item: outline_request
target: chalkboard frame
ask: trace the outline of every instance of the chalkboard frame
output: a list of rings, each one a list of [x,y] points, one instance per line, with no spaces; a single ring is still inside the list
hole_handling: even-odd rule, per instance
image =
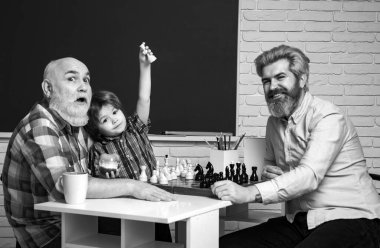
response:
[[[231,0],[203,0],[185,1],[165,0],[161,1],[149,0],[142,1],[104,0],[73,0],[61,1],[57,0],[13,1],[8,0],[3,2],[2,17],[4,39],[2,44],[3,50],[0,57],[0,81],[1,85],[0,102],[4,118],[0,123],[0,132],[11,132],[34,104],[43,97],[40,85],[44,67],[50,60],[62,57],[71,56],[83,61],[90,69],[93,90],[109,90],[115,92],[121,99],[128,115],[134,111],[138,87],[138,47],[143,40],[150,45],[158,59],[152,66],[151,118],[152,122],[151,133],[156,134],[166,131],[230,132],[235,134],[236,129],[238,28],[239,1]]]

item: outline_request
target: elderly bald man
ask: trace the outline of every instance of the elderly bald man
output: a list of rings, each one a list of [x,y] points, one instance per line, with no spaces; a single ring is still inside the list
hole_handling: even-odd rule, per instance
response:
[[[2,175],[6,215],[14,231],[17,241],[16,247],[61,247],[61,221],[60,214],[34,210],[34,204],[51,200],[64,200],[63,189],[59,179],[64,172],[71,171],[87,171],[87,158],[89,139],[82,127],[87,124],[88,119],[87,114],[91,99],[92,92],[90,82],[90,73],[85,64],[74,58],[63,58],[50,62],[45,68],[42,86],[44,98],[33,106],[29,113],[22,119],[14,131],[7,149]],[[130,179],[117,179],[111,180],[89,177],[87,198],[105,198],[129,195],[141,199],[152,201],[169,201],[174,200],[174,195],[151,185]]]

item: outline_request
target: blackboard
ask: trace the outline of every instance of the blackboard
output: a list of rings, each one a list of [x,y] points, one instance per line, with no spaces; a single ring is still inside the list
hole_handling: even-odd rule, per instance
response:
[[[232,0],[146,0],[142,1],[112,0],[22,0],[16,1],[6,0],[1,3],[2,26],[1,35],[2,44],[0,64],[0,97],[1,111],[0,132],[11,132],[30,109],[33,104],[42,98],[41,82],[44,68],[49,61],[62,57],[71,56],[80,60],[87,65],[91,73],[91,82],[93,90],[109,90],[115,92],[121,99],[128,114],[133,112],[136,106],[139,74],[138,59],[139,44],[144,40],[151,47],[158,59],[152,66],[152,87],[150,116],[152,123],[151,133],[159,134],[163,131],[179,131],[228,132],[235,133],[236,117],[236,104],[238,25],[238,0]]]

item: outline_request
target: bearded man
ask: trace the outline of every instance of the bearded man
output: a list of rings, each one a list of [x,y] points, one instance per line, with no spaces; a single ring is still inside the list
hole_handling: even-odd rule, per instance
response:
[[[268,222],[224,236],[220,239],[220,247],[279,247],[283,248],[292,247],[302,248],[323,247],[371,247],[378,248],[380,243],[380,198],[367,171],[367,167],[358,136],[354,127],[335,105],[311,95],[308,90],[309,60],[301,50],[285,45],[281,45],[263,53],[255,61],[257,74],[261,77],[266,99],[270,113],[266,129],[266,151],[261,183],[248,187],[242,187],[230,181],[216,182],[212,187],[213,193],[223,200],[229,200],[235,203],[260,202],[265,204],[285,202],[285,216],[268,220]]]
[[[63,190],[60,179],[63,173],[69,171],[88,172],[87,161],[89,139],[82,127],[88,122],[87,114],[92,96],[89,71],[83,63],[74,58],[63,58],[51,62],[46,66],[42,86],[44,97],[42,101],[34,105],[30,112],[23,118],[14,131],[10,140],[6,154],[2,175],[4,196],[4,205],[8,221],[12,225],[17,242],[15,247],[35,247],[54,248],[61,247],[61,219],[58,213],[34,210],[34,204],[54,200],[64,200]],[[127,179],[117,179],[111,180],[89,177],[87,198],[105,198],[131,195],[135,198],[156,201],[169,201],[174,200],[173,195],[161,189],[139,181]]]

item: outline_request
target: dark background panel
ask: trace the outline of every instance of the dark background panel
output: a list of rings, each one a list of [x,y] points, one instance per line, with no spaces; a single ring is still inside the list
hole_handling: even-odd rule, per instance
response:
[[[41,84],[44,67],[51,60],[68,56],[74,57],[85,63],[90,70],[93,90],[109,90],[115,92],[121,99],[128,113],[132,113],[136,107],[139,74],[138,59],[139,44],[145,40],[159,59],[152,64],[152,87],[150,116],[152,121],[151,133],[160,133],[164,131],[182,131],[235,132],[236,114],[236,99],[238,0],[194,0],[190,1],[172,0],[148,0],[142,1],[106,0],[39,0],[29,1],[25,0],[13,1],[8,0],[1,3],[1,31],[0,72],[0,103],[2,115],[0,122],[0,132],[11,132],[19,121],[42,96]]]

